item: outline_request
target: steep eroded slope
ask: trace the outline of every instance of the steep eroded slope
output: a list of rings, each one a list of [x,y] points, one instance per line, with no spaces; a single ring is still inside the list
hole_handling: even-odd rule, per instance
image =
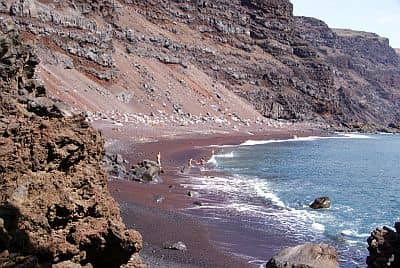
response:
[[[182,126],[189,125],[251,125],[258,126],[271,124],[265,118],[320,122],[326,125],[367,130],[399,127],[398,79],[400,75],[399,58],[386,40],[373,34],[329,29],[326,24],[316,19],[293,16],[293,7],[289,0],[227,0],[209,1],[202,0],[140,1],[54,1],[25,0],[21,1],[3,0],[0,9],[4,16],[13,18],[24,30],[24,38],[36,44],[37,50],[43,62],[40,67],[40,75],[52,95],[67,101],[78,109],[89,111],[92,119],[111,119],[128,124],[144,123],[150,125]]]

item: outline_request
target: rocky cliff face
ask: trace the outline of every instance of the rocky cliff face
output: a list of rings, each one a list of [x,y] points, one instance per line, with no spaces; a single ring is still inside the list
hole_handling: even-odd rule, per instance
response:
[[[194,49],[179,49],[174,56],[183,57],[202,67],[208,75],[223,81],[228,88],[251,103],[264,116],[279,119],[320,120],[324,113],[335,113],[335,107],[338,101],[334,93],[333,84],[333,73],[328,65],[316,57],[306,42],[296,37],[294,30],[295,22],[292,15],[292,4],[288,1],[279,1],[176,1],[173,5],[169,2],[163,6],[154,1],[136,1],[140,9],[147,10],[144,14],[148,20],[158,24],[179,22],[190,27],[195,31],[201,33],[205,39],[209,39],[215,47],[224,47],[218,50],[209,48],[210,52]]]
[[[334,76],[334,80],[339,100],[340,113],[335,114],[335,119],[353,128],[359,128],[370,124],[397,127],[399,119],[398,107],[399,103],[400,59],[394,50],[389,45],[389,41],[375,34],[349,30],[331,29],[323,22],[312,18],[298,17],[296,21],[296,27],[297,35],[311,44],[317,51],[317,55],[331,66]]]
[[[178,125],[169,115],[189,116],[188,120],[219,121],[226,123],[238,118],[242,123],[261,122],[260,116],[276,119],[309,120],[339,127],[362,129],[397,128],[399,124],[399,95],[400,59],[385,39],[373,34],[344,30],[329,29],[326,24],[316,19],[292,16],[292,3],[287,0],[224,0],[124,1],[48,1],[26,0],[21,1],[1,0],[0,11],[6,17],[10,16],[23,29],[26,39],[35,41],[39,55],[43,62],[41,76],[53,93],[78,108],[90,111],[103,117],[121,115],[128,123],[138,112],[147,114],[158,109],[161,115],[155,121]],[[72,84],[76,85],[73,92],[68,87]],[[185,99],[180,92],[185,92]]]
[[[128,264],[129,267],[143,267],[137,253],[142,248],[142,240],[140,234],[133,230],[126,230],[120,216],[118,205],[108,193],[106,175],[99,166],[104,154],[103,140],[99,132],[90,127],[82,116],[73,115],[64,104],[47,98],[45,88],[34,79],[35,68],[39,62],[29,46],[21,45],[17,30],[8,24],[1,24],[0,39],[0,202],[0,266],[5,267],[92,267],[117,267]]]

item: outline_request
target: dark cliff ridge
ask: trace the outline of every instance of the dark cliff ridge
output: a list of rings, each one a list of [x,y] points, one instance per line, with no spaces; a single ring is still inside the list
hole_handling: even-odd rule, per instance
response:
[[[96,79],[114,82],[124,70],[119,69],[113,58],[114,44],[123,44],[129,53],[142,58],[157,59],[166,64],[179,64],[185,67],[189,64],[193,64],[237,94],[247,100],[265,117],[280,119],[317,121],[340,127],[363,130],[397,129],[400,122],[399,108],[400,62],[399,58],[386,39],[373,34],[344,30],[330,29],[321,21],[311,18],[293,16],[293,7],[289,0],[225,0],[209,1],[203,0],[139,1],[135,0],[119,1],[45,1],[25,0],[21,1],[1,0],[0,11],[6,16],[10,15],[25,32],[39,36],[38,42],[51,49],[60,48],[74,60],[74,68]],[[208,45],[179,42],[187,37],[181,35],[175,25],[188,27],[201,36]],[[141,22],[136,24],[135,14],[139,14],[161,30],[168,32],[168,36],[162,34],[144,35]],[[128,14],[132,14],[131,22],[126,22]],[[227,49],[221,50],[221,45]]]
[[[106,175],[99,165],[104,155],[103,140],[99,132],[90,127],[83,117],[71,113],[66,105],[46,97],[46,90],[34,79],[35,67],[39,62],[30,47],[21,44],[17,30],[11,24],[1,24],[0,29],[0,219],[0,267],[118,267],[123,264],[127,267],[144,267],[137,253],[142,248],[142,240],[140,234],[133,230],[127,230],[122,222],[118,206],[108,192]]]
[[[399,117],[398,111],[400,86],[400,59],[395,50],[389,46],[389,40],[372,33],[341,29],[331,29],[323,22],[316,19],[304,17],[296,17],[296,29],[299,36],[308,42],[316,49],[317,55],[331,66],[333,72],[335,84],[339,97],[342,113],[336,115],[338,120],[356,128],[368,124],[394,127],[398,127]]]
[[[52,39],[55,45],[77,57],[75,61],[77,69],[107,80],[118,77],[118,71],[112,58],[113,38],[125,44],[130,53],[143,57],[165,56],[160,47],[167,48],[168,63],[190,62],[202,68],[209,76],[217,78],[238,95],[248,100],[264,116],[274,118],[321,121],[336,126],[366,130],[377,128],[397,128],[400,121],[399,109],[400,61],[398,56],[385,39],[373,34],[345,30],[329,29],[324,22],[311,18],[292,16],[293,5],[288,0],[178,1],[106,1],[88,2],[84,1],[47,3],[32,0],[3,1],[0,10],[11,15],[25,31]],[[164,29],[176,23],[187,25],[218,45],[222,44],[241,49],[246,53],[225,53],[212,49],[208,51],[174,43],[166,37],[152,38],[149,42],[134,33],[138,29],[126,28],[121,24],[118,14],[129,7]],[[100,26],[90,19],[94,16],[101,16],[107,24]],[[71,15],[70,9],[80,10],[80,16]]]
[[[235,59],[227,55],[214,55],[205,59],[200,57],[196,59],[206,68],[217,65],[219,70],[208,69],[209,74],[226,80],[234,92],[247,99],[265,116],[275,118],[310,120],[322,120],[352,128],[364,128],[368,131],[368,126],[397,127],[399,121],[398,106],[399,79],[400,71],[399,58],[389,45],[388,40],[371,33],[364,33],[348,30],[332,30],[323,22],[312,18],[292,17],[292,4],[288,1],[199,1],[195,4],[187,1],[181,1],[163,6],[151,1],[132,1],[145,11],[146,16],[155,22],[178,20],[203,33],[217,42],[231,45],[257,55],[257,47],[261,48],[265,53],[274,56],[271,60],[252,62],[251,55],[247,58],[236,55]]]

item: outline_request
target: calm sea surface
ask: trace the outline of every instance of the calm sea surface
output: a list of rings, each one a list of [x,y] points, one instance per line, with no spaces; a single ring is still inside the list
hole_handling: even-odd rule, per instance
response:
[[[208,162],[217,171],[222,171],[229,175],[219,177],[207,176],[189,179],[187,185],[213,198],[203,200],[204,206],[196,209],[201,211],[201,215],[211,223],[217,225],[223,224],[226,231],[232,233],[232,240],[220,244],[224,248],[246,257],[257,266],[264,262],[268,256],[264,252],[279,250],[286,242],[288,246],[306,242],[324,242],[335,246],[340,253],[341,267],[364,267],[367,250],[366,238],[375,227],[386,225],[393,226],[394,222],[400,219],[400,135],[381,135],[339,134],[334,137],[323,137],[296,138],[292,140],[248,141],[239,146],[230,146],[222,147],[220,152]],[[332,208],[324,210],[316,211],[307,207],[315,198],[328,195],[332,201]],[[273,242],[284,236],[283,243]],[[234,237],[241,239],[242,243],[239,245]],[[239,231],[244,237],[234,234]],[[246,250],[246,243],[252,245]],[[214,196],[220,196],[219,201]]]

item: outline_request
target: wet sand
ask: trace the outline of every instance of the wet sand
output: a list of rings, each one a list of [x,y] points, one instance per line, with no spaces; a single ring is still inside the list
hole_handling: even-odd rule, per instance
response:
[[[210,159],[212,148],[206,146],[213,145],[239,144],[246,140],[283,139],[287,138],[316,135],[322,135],[320,130],[289,130],[285,129],[252,135],[240,134],[242,135],[184,136],[173,139],[166,139],[155,142],[141,143],[120,140],[109,144],[107,150],[114,153],[119,153],[129,162],[128,166],[145,159],[156,160],[157,152],[161,152],[161,162],[165,172],[162,176],[162,182],[158,184],[148,184],[119,180],[113,180],[109,182],[109,188],[111,193],[120,204],[123,219],[127,226],[138,230],[143,236],[144,248],[141,254],[150,267],[254,267],[254,264],[249,264],[246,259],[234,255],[235,252],[225,252],[221,246],[221,242],[241,243],[242,247],[247,245],[251,248],[264,241],[249,241],[237,223],[232,222],[217,224],[209,224],[205,221],[200,220],[201,215],[195,211],[187,212],[185,208],[192,207],[197,198],[187,196],[188,190],[181,185],[182,179],[180,171],[190,158],[197,160],[202,158]],[[176,242],[181,241],[185,243],[188,248],[187,252],[162,249],[165,242]],[[285,238],[275,236],[264,243],[271,244],[271,249],[286,245]],[[199,169],[195,167],[186,176],[195,176],[199,173]],[[266,258],[271,256],[277,252],[265,252]],[[162,199],[161,203],[156,201]],[[251,236],[257,237],[257,234]]]

